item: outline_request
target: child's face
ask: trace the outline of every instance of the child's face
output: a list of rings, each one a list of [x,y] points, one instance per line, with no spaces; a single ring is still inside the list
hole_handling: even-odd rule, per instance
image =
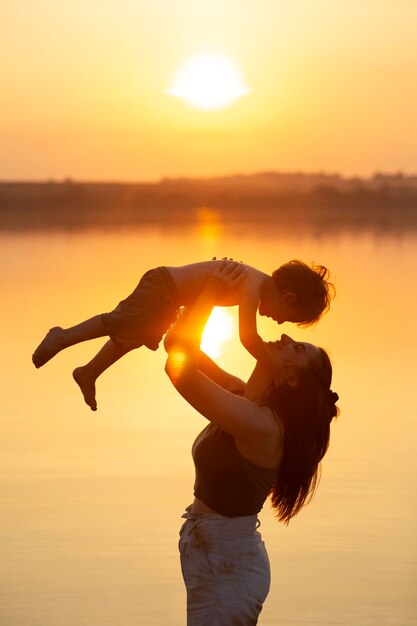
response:
[[[279,324],[286,322],[298,323],[304,321],[298,310],[296,303],[297,298],[295,294],[290,292],[284,293],[279,292],[276,288],[261,299],[259,309],[259,314],[271,318]]]

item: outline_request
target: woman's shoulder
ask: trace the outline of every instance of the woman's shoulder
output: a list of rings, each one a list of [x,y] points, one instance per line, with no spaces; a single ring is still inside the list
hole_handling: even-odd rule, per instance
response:
[[[254,437],[253,441],[244,440],[244,441],[235,436],[235,445],[242,456],[252,464],[263,469],[271,470],[277,468],[280,464],[283,452],[283,429],[281,424],[270,407],[259,407],[265,418],[265,422],[268,426],[264,429],[262,437]]]

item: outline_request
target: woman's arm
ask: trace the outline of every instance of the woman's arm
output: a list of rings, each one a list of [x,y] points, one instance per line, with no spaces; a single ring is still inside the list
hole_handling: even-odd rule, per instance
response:
[[[233,263],[225,262],[215,270],[195,304],[180,318],[165,344],[168,354],[166,371],[177,390],[198,412],[224,430],[243,442],[252,443],[256,440],[267,438],[277,426],[271,411],[265,407],[261,407],[247,399],[229,392],[222,385],[229,384],[230,379],[223,378],[222,370],[213,368],[211,364],[203,358],[203,367],[208,375],[199,369],[202,363],[199,348],[202,332],[216,298],[216,293],[219,288],[224,289],[224,284],[235,286],[242,280],[244,269]],[[217,378],[216,382],[208,377],[212,374]]]
[[[200,371],[186,363],[179,373],[174,364],[168,358],[165,370],[178,391],[190,405],[194,407],[201,415],[243,443],[252,444],[258,441],[267,441],[276,430],[276,420],[268,407],[262,407],[243,397],[230,392],[221,387]]]
[[[220,368],[207,354],[199,350],[198,357],[198,369],[217,384],[230,392],[244,396],[246,386],[244,381]],[[178,337],[186,331],[187,326],[186,317],[189,311],[184,307],[180,312],[178,321],[172,325],[166,334],[164,340],[164,346],[168,354],[177,352],[184,354],[184,352],[180,345],[181,341]]]
[[[246,385],[244,381],[237,377],[227,372],[221,368],[211,359],[204,352],[200,351],[198,361],[198,369],[217,384],[232,393],[243,396],[245,392]]]
[[[225,292],[225,287],[231,290],[236,289],[244,278],[247,272],[246,268],[242,265],[233,261],[224,260],[217,264],[196,301],[192,307],[183,307],[176,322],[165,335],[164,346],[170,358],[171,354],[177,357],[179,353],[187,353],[187,362],[199,360],[202,333],[218,297]]]

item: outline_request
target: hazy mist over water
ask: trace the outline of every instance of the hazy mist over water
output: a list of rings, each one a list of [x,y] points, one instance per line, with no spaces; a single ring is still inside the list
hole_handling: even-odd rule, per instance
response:
[[[270,319],[258,318],[260,334],[270,340],[284,332],[327,348],[334,367],[333,389],[339,393],[341,416],[332,426],[331,446],[324,460],[321,484],[315,500],[285,529],[276,522],[267,502],[259,518],[272,565],[272,587],[259,622],[261,626],[413,626],[417,618],[417,552],[415,538],[417,519],[417,405],[415,386],[417,296],[414,285],[417,272],[417,235],[413,232],[375,234],[370,230],[328,232],[293,228],[285,230],[272,222],[258,227],[222,223],[217,212],[206,209],[192,225],[170,230],[159,224],[114,230],[0,232],[1,286],[4,295],[0,331],[3,358],[0,457],[0,536],[2,559],[0,566],[0,626],[182,626],[185,622],[185,596],[177,551],[180,516],[192,498],[193,476],[190,447],[205,422],[175,391],[164,372],[165,352],[140,349],[129,354],[103,376],[98,385],[99,410],[95,414],[86,407],[71,377],[72,368],[89,360],[103,342],[99,339],[66,350],[40,370],[33,368],[30,355],[51,325],[68,326],[112,307],[132,290],[145,270],[158,265],[176,265],[227,255],[269,272],[292,257],[327,265],[338,292],[330,311],[314,329],[301,330],[288,323],[278,328]],[[223,344],[219,364],[245,379],[255,363],[238,341],[236,310],[231,309],[234,335]]]

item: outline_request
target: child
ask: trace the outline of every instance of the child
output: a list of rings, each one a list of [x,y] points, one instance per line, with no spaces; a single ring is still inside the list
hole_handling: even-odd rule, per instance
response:
[[[74,370],[73,375],[83,394],[85,402],[92,410],[96,411],[95,380],[109,367],[129,351],[144,345],[152,350],[157,350],[160,340],[174,321],[181,306],[190,306],[196,300],[215,265],[224,261],[211,260],[177,267],[159,267],[144,274],[135,290],[111,312],[97,315],[70,328],[55,327],[50,330],[35,351],[32,358],[35,367],[41,367],[61,350],[77,343],[103,336],[110,336],[109,340],[89,363]],[[239,326],[240,338],[245,348],[257,359],[263,347],[256,329],[256,313],[272,318],[279,324],[288,321],[306,327],[317,321],[329,308],[332,285],[327,281],[328,271],[324,266],[308,266],[301,261],[293,260],[276,269],[271,276],[244,264],[244,275],[236,289],[227,289],[215,304],[219,306],[239,305]]]

